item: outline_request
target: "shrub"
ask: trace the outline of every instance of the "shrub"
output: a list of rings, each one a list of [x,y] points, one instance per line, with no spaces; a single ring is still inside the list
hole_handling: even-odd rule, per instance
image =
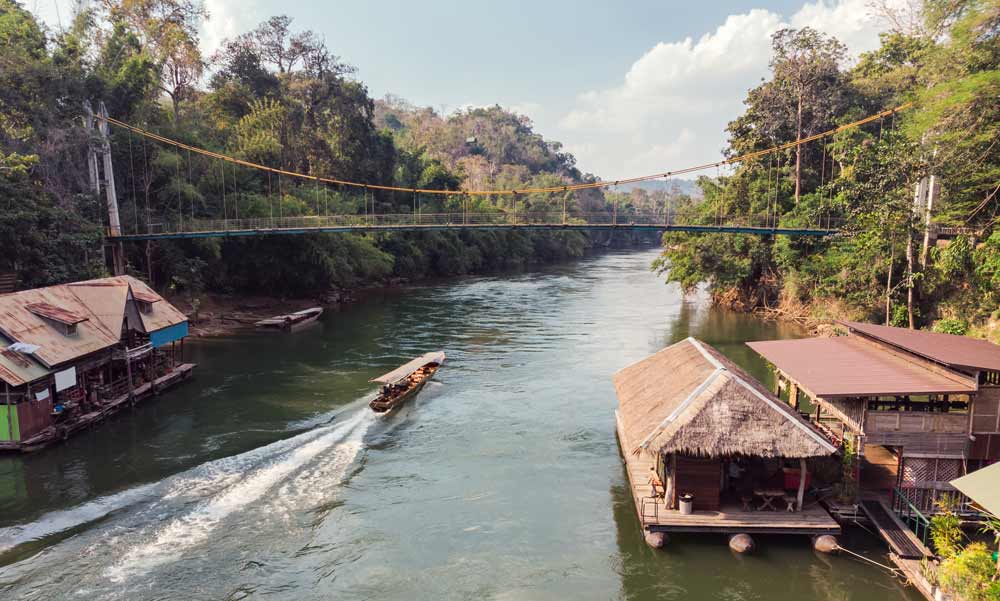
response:
[[[959,597],[964,601],[1000,601],[1000,583],[994,581],[997,571],[990,551],[984,543],[976,542],[970,544],[953,556],[943,561],[939,568],[939,579],[942,589]]]
[[[968,323],[964,320],[952,318],[944,318],[936,321],[933,325],[933,331],[941,333],[960,335],[965,335],[968,330]]]

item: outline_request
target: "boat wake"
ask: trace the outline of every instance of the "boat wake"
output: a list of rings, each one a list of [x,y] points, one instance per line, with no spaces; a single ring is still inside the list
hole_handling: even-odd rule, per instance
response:
[[[302,513],[327,504],[363,449],[364,435],[374,420],[370,410],[359,408],[334,422],[242,454],[209,462],[159,482],[140,486],[66,510],[49,513],[32,523],[0,529],[0,554],[20,545],[88,524],[114,514],[114,518],[83,536],[81,553],[93,557],[102,555],[111,560],[101,574],[116,584],[179,558],[209,540],[213,533],[239,528],[280,527]],[[51,551],[61,555],[59,543]]]

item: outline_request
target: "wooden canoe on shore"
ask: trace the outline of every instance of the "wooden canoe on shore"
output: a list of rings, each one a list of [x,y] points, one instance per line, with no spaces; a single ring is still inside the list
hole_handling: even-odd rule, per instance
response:
[[[259,328],[290,331],[295,330],[314,322],[322,315],[323,311],[322,307],[314,307],[284,315],[280,315],[255,322],[254,325]]]
[[[443,352],[439,351],[425,354],[382,376],[370,380],[374,382],[381,382],[383,386],[377,398],[370,402],[371,409],[378,413],[384,413],[396,408],[408,399],[416,396],[424,386],[436,373],[445,360],[446,356]]]

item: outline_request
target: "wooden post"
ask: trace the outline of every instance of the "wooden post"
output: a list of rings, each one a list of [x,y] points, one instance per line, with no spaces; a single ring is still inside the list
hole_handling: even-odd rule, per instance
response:
[[[666,500],[668,509],[674,509],[676,506],[677,487],[676,480],[677,466],[676,453],[671,453],[670,470],[670,476],[669,481],[670,493]]]
[[[8,429],[9,438],[8,438],[11,442],[15,442],[14,440],[13,425],[13,417],[11,413],[11,407],[10,398],[9,383],[5,382],[5,389],[6,405]]]
[[[800,458],[800,476],[797,494],[797,507],[798,511],[802,511],[804,498],[805,486],[807,471],[807,464],[805,458]]]
[[[792,382],[789,388],[789,404],[797,411],[799,408],[799,391],[797,383]]]
[[[775,374],[775,395],[780,397],[781,381],[782,378],[781,373],[776,371]]]
[[[125,358],[126,364],[129,393],[128,393],[130,401],[134,404],[134,391],[132,374],[131,363],[128,351],[127,345],[126,343],[125,354]]]

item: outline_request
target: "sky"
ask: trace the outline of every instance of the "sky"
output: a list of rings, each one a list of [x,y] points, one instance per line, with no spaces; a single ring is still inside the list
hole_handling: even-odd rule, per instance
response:
[[[377,99],[391,93],[420,106],[431,106],[445,113],[466,107],[499,104],[531,118],[537,131],[575,155],[580,169],[610,180],[667,171],[719,159],[726,140],[725,126],[741,113],[746,92],[768,75],[771,33],[783,27],[811,26],[841,39],[853,55],[876,48],[883,22],[872,13],[871,0],[671,1],[629,0],[420,0],[343,1],[203,0],[210,14],[201,31],[202,49],[209,55],[226,39],[250,29],[271,15],[286,14],[294,19],[293,28],[315,30],[335,55],[358,69],[356,75]],[[54,29],[70,20],[76,0],[20,0]]]

